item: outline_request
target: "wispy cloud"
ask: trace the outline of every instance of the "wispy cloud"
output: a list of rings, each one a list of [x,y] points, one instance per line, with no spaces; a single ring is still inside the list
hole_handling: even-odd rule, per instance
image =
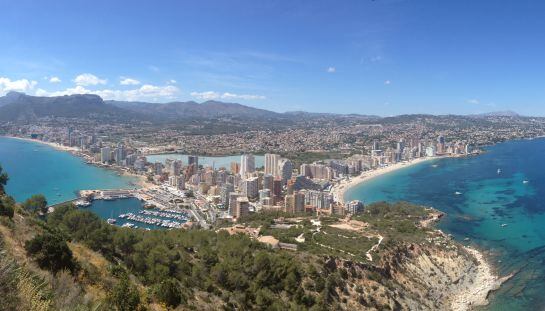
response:
[[[336,68],[334,67],[328,67],[327,70],[328,73],[334,73],[336,72]]]
[[[206,91],[204,92],[191,92],[190,95],[200,100],[218,100],[216,99],[233,100],[239,99],[246,100],[262,100],[267,98],[262,95],[240,94],[236,94],[227,92],[220,94],[222,93],[211,91]]]
[[[467,103],[476,105],[480,104],[480,101],[478,99],[472,98],[473,99],[469,99],[466,101]]]
[[[391,80],[385,80],[384,83],[386,85],[390,85],[392,83]]]

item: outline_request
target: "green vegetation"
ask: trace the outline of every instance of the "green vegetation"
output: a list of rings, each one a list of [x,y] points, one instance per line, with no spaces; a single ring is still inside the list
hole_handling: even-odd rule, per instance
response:
[[[369,224],[370,228],[379,232],[390,242],[396,241],[397,242],[405,241],[410,242],[420,242],[426,237],[427,229],[420,226],[419,223],[426,218],[430,211],[422,206],[415,205],[405,202],[392,203],[382,202],[377,202],[367,206],[364,213],[354,218],[354,219],[363,221]]]
[[[219,296],[226,305],[239,309],[245,309],[273,300],[280,310],[287,307],[291,304],[304,306],[301,293],[295,296],[302,279],[300,263],[288,254],[280,252],[272,252],[263,244],[256,242],[245,236],[229,236],[226,232],[169,230],[170,231],[154,231],[132,230],[110,226],[88,211],[82,211],[68,205],[59,207],[47,219],[48,226],[58,228],[67,234],[75,241],[80,242],[110,258],[114,261],[122,261],[131,274],[135,274],[145,286],[156,288],[154,297],[157,301],[173,306],[190,300],[199,291]]]
[[[38,194],[32,196],[23,203],[23,207],[29,211],[38,212],[42,213],[43,214],[47,213],[47,201],[44,195],[40,194]]]
[[[316,161],[320,161],[330,159],[342,159],[348,156],[339,152],[333,151],[328,152],[324,151],[325,152],[306,152],[286,153],[280,154],[284,157],[288,158],[294,163],[295,167],[297,167],[304,163],[311,163]]]
[[[67,270],[74,271],[76,267],[72,254],[72,253],[63,237],[60,233],[53,233],[45,232],[47,233],[40,234],[25,243],[25,248],[28,253],[38,264],[43,269],[49,270],[55,273],[62,270]]]
[[[59,206],[45,218],[39,217],[34,211],[43,211],[45,197],[35,195],[20,205],[5,194],[1,197],[0,204],[0,290],[7,295],[0,295],[0,303],[5,308],[19,310],[133,310],[159,309],[288,310],[316,310],[347,309],[349,300],[354,304],[371,308],[394,308],[395,304],[385,296],[373,296],[379,287],[397,290],[394,280],[388,279],[388,274],[366,260],[366,252],[377,243],[377,231],[391,239],[399,237],[398,243],[420,239],[426,232],[417,225],[428,213],[424,208],[404,203],[393,204],[379,203],[370,205],[364,214],[355,218],[369,223],[369,228],[359,231],[342,229],[331,226],[342,221],[336,217],[319,217],[320,225],[312,222],[310,214],[292,215],[280,212],[252,214],[241,221],[250,227],[261,227],[262,235],[272,235],[285,243],[297,243],[298,251],[276,250],[243,234],[230,235],[224,230],[166,230],[146,231],[111,226],[91,212],[78,209],[70,204]],[[295,238],[302,235],[306,240],[302,243],[295,242]],[[341,258],[350,261],[342,263]]]
[[[5,187],[9,178],[7,174],[8,173],[3,172],[2,166],[0,164],[0,195],[4,195],[5,193]]]
[[[14,215],[15,202],[13,198],[9,196],[0,194],[0,216],[8,216],[6,217],[12,218]]]
[[[131,284],[131,283],[126,275],[121,277],[121,279],[118,283],[114,288],[109,298],[112,304],[116,310],[121,311],[130,311],[137,310],[140,304],[140,300],[139,293],[135,286]]]

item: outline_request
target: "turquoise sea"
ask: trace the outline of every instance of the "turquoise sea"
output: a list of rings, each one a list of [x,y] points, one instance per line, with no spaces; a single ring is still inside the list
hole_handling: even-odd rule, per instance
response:
[[[44,144],[3,137],[0,137],[0,164],[8,174],[10,179],[7,186],[7,192],[20,202],[25,200],[33,194],[44,194],[49,204],[53,204],[76,198],[76,191],[87,189],[117,189],[134,188],[135,179],[127,176],[119,176],[113,171],[88,165],[81,159],[66,152],[60,151]]]
[[[439,226],[443,231],[453,234],[458,242],[470,237],[470,242],[465,242],[490,251],[490,258],[501,274],[516,273],[516,275],[491,296],[491,304],[484,310],[544,310],[545,304],[545,139],[535,139],[502,143],[488,148],[486,153],[479,156],[464,158],[450,158],[428,161],[378,177],[350,189],[345,196],[347,200],[359,199],[367,203],[378,201],[408,201],[433,207],[448,214]]]

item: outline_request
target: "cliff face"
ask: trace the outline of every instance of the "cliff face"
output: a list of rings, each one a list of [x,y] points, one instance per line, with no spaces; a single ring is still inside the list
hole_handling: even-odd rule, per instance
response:
[[[462,247],[453,242],[445,241],[439,245],[432,243],[399,245],[390,248],[382,254],[380,263],[376,265],[370,265],[335,259],[330,259],[328,264],[339,269],[345,269],[351,272],[345,289],[341,288],[338,292],[343,309],[362,310],[387,309],[394,310],[466,310],[472,305],[485,304],[488,292],[493,289],[483,285],[492,284],[488,281],[496,280],[488,270],[483,272],[482,266],[486,264]],[[483,295],[470,295],[480,290]]]

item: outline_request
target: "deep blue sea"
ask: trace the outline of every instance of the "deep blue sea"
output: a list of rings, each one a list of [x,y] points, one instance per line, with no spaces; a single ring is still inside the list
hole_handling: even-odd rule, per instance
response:
[[[464,158],[450,158],[433,160],[409,167],[372,179],[349,190],[346,194],[346,200],[359,199],[367,203],[378,201],[407,201],[433,207],[448,214],[439,226],[443,231],[453,234],[458,241],[473,244],[484,250],[489,250],[491,259],[501,274],[516,272],[516,276],[506,283],[495,293],[491,296],[491,303],[485,310],[545,310],[545,139],[535,139],[502,143],[488,148],[486,153],[479,156]],[[464,242],[464,238],[470,238],[470,242]]]

